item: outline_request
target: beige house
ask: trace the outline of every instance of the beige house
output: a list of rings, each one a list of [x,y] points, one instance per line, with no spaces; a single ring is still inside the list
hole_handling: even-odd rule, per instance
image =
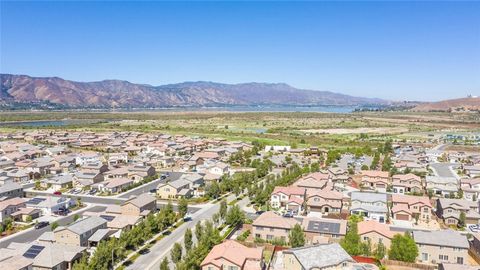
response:
[[[128,201],[124,202],[121,206],[121,213],[122,215],[145,216],[149,214],[150,212],[154,212],[157,210],[156,199],[153,197],[147,194],[141,194],[141,195]]]
[[[280,258],[277,257],[276,260],[283,260],[283,269],[287,270],[322,269],[336,270],[351,269],[356,262],[337,242],[332,244],[314,245],[315,246],[304,247],[285,250],[281,253]]]
[[[263,259],[263,248],[258,247],[250,248],[232,240],[227,240],[222,243],[213,247],[213,248],[202,262],[200,266],[202,270],[259,270],[263,269],[264,264]]]
[[[98,229],[102,229],[107,228],[107,221],[100,217],[92,216],[84,219],[79,220],[70,225],[66,227],[59,227],[54,230],[54,236],[56,243],[60,243],[64,244],[80,246],[88,246],[88,240]]]
[[[419,221],[428,222],[431,220],[432,210],[432,206],[428,197],[417,196],[403,195],[398,195],[394,194],[391,196],[392,204],[392,217],[397,220],[409,220],[413,221],[417,216]]]
[[[468,255],[469,243],[466,236],[459,233],[459,232],[451,230],[444,230],[440,231],[413,231],[413,237],[419,249],[419,255],[417,259],[420,262],[434,264],[442,263],[467,264],[468,262]]]
[[[181,197],[181,196],[188,197],[191,195],[191,191],[189,187],[190,187],[191,182],[187,180],[183,179],[179,179],[174,181],[158,185],[157,190],[157,194],[159,198],[166,199]]]
[[[276,239],[288,242],[289,235],[290,231],[295,225],[300,223],[296,219],[283,217],[279,215],[272,211],[267,211],[259,216],[252,224],[252,233],[254,237],[268,241],[272,241]]]
[[[374,220],[370,220],[366,221],[358,222],[358,233],[362,241],[370,241],[373,247],[374,247],[380,243],[382,243],[387,249],[390,248],[391,241],[394,236],[396,232],[390,230],[390,226],[384,223],[380,223]]]

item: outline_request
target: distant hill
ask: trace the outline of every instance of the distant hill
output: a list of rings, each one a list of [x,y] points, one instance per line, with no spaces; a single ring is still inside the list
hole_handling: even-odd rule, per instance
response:
[[[389,102],[381,99],[357,97],[326,91],[319,91],[298,89],[283,83],[253,83],[227,84],[201,81],[197,82],[188,82],[158,86],[131,83],[127,81],[115,80],[107,80],[96,82],[78,82],[66,80],[56,77],[32,77],[24,75],[1,74],[0,103],[14,102],[19,103],[40,103],[57,104],[70,107],[125,108],[163,107],[182,106],[217,106],[240,105],[371,105],[388,104]]]
[[[413,108],[412,110],[417,111],[480,111],[480,97],[468,97],[464,98],[445,100],[437,102],[426,103],[420,104]]]

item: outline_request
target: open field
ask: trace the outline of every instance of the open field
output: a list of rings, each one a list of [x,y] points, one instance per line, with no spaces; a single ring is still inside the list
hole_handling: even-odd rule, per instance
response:
[[[329,148],[334,147],[362,147],[366,145],[374,147],[387,139],[412,140],[419,142],[426,141],[436,134],[447,132],[480,132],[480,115],[471,113],[431,113],[397,112],[324,113],[306,112],[231,112],[189,111],[175,112],[171,111],[131,112],[68,112],[1,112],[0,117],[0,123],[3,122],[2,131],[15,131],[21,129],[68,129],[101,131],[118,130],[150,132],[161,132],[173,134],[198,135],[209,137],[221,137],[230,140],[239,140],[248,141],[259,140],[269,144],[294,144],[300,146],[312,145]],[[49,121],[42,125],[31,126],[27,125],[8,126],[5,122],[18,122],[20,121]],[[67,124],[63,123],[59,126],[58,121],[71,121]]]

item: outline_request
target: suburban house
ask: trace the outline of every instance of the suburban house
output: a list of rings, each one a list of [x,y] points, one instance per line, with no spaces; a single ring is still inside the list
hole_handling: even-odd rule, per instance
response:
[[[54,191],[57,191],[65,189],[72,188],[73,186],[73,178],[71,175],[67,174],[62,174],[64,175],[57,175],[47,179],[46,181],[42,182],[42,186],[46,188],[50,188]]]
[[[387,202],[387,194],[383,193],[361,192],[351,192],[351,205],[350,212],[351,214],[360,215],[369,219],[377,220],[381,223],[385,223],[386,221],[388,211]]]
[[[443,197],[447,196],[447,197],[458,192],[458,182],[456,178],[452,177],[427,176],[426,177],[426,187],[427,191],[432,190],[435,195],[443,196]]]
[[[330,244],[323,244],[305,247],[295,248],[282,251],[279,257],[275,258],[275,260],[283,260],[283,270],[288,270],[321,269],[330,269],[334,270],[349,269],[353,269],[352,266],[357,262],[337,243]]]
[[[156,198],[144,193],[135,198],[129,200],[125,202],[121,205],[121,213],[122,215],[145,216],[152,212],[156,212],[157,208],[156,202]]]
[[[0,202],[0,223],[2,223],[14,213],[25,206],[26,199],[20,198],[16,197],[18,198],[14,198],[6,199]]]
[[[477,202],[469,201],[461,199],[454,199],[438,198],[436,204],[436,215],[443,220],[446,225],[457,225],[460,220],[460,213],[465,213],[465,222],[469,224],[479,224],[480,216],[478,210],[478,206]]]
[[[460,187],[463,192],[464,198],[469,200],[476,201],[478,200],[480,191],[480,178],[464,178],[460,180]]]
[[[6,198],[23,197],[23,187],[19,184],[10,182],[0,186],[0,198]]]
[[[314,244],[320,244],[334,242],[338,242],[341,238],[345,236],[347,228],[347,220],[311,217],[303,218],[302,225],[303,229],[306,237],[307,243]]]
[[[130,179],[126,178],[114,178],[109,180],[108,180],[99,184],[99,188],[101,191],[113,193],[117,193],[121,192],[125,190],[134,183],[134,181]]]
[[[76,186],[83,187],[91,186],[92,185],[103,181],[105,179],[104,178],[103,174],[98,173],[94,172],[88,172],[80,171],[76,173],[75,173],[74,177],[75,183]]]
[[[393,175],[392,188],[393,193],[403,194],[408,193],[421,193],[423,189],[422,182],[421,178],[418,176],[410,173],[408,174],[401,174]]]
[[[335,213],[340,213],[342,209],[343,205],[343,194],[337,191],[324,189],[325,190],[313,190],[309,189],[307,192],[307,211],[310,213],[320,213],[324,214]]]
[[[157,187],[157,194],[160,198],[165,199],[184,197],[189,198],[192,194],[192,192],[190,188],[191,182],[187,180],[183,179],[178,179],[173,181],[159,184]]]
[[[365,170],[361,171],[361,184],[363,188],[377,191],[382,192],[386,192],[387,187],[391,184],[391,180],[389,174],[389,172],[382,171],[368,170]]]
[[[419,251],[418,261],[424,263],[438,264],[439,263],[467,264],[469,244],[466,236],[456,231],[450,230],[444,230],[440,231],[413,231],[413,237],[418,247]]]
[[[391,210],[393,219],[399,220],[416,221],[417,219],[424,222],[428,222],[431,220],[432,206],[428,197],[405,195],[400,195],[394,194],[391,196],[392,204],[392,208]]]
[[[221,270],[225,269],[234,270],[232,269],[241,270],[260,270],[264,269],[263,254],[263,248],[259,247],[247,247],[233,240],[225,240],[224,242],[213,247],[212,249],[202,262],[200,266],[202,270]]]
[[[30,243],[20,243],[12,242],[5,248],[0,248],[0,264],[3,269],[18,269],[25,270],[38,269],[67,270],[73,268],[73,264],[81,258],[86,249],[85,247],[56,243],[35,241]]]
[[[380,243],[382,243],[387,249],[390,248],[391,241],[393,237],[396,233],[390,229],[390,226],[384,223],[380,223],[374,220],[370,220],[366,221],[362,221],[358,223],[358,233],[360,236],[361,240],[366,241],[370,241],[373,247],[374,247]]]
[[[474,165],[470,166],[463,166],[464,173],[473,178],[480,176],[480,165]]]
[[[100,217],[92,216],[77,221],[66,227],[59,227],[54,230],[54,236],[56,243],[60,243],[64,244],[80,246],[88,246],[88,240],[98,229],[102,229],[107,228],[107,221]]]
[[[281,216],[272,211],[268,211],[263,213],[258,217],[255,220],[252,224],[252,233],[255,238],[271,241],[275,239],[282,240],[288,242],[290,230],[297,224],[301,223],[294,218],[289,218]]]
[[[302,200],[302,202],[305,198],[306,194],[306,190],[305,188],[290,186],[291,187],[286,187],[276,186],[273,191],[271,195],[270,202],[272,208],[285,208],[290,199],[297,198]]]

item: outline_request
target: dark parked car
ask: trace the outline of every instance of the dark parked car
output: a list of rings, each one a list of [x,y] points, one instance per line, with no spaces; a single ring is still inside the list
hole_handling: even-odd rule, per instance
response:
[[[49,225],[49,222],[45,221],[41,221],[43,222],[37,222],[39,223],[35,224],[34,228],[36,229],[40,229]]]

